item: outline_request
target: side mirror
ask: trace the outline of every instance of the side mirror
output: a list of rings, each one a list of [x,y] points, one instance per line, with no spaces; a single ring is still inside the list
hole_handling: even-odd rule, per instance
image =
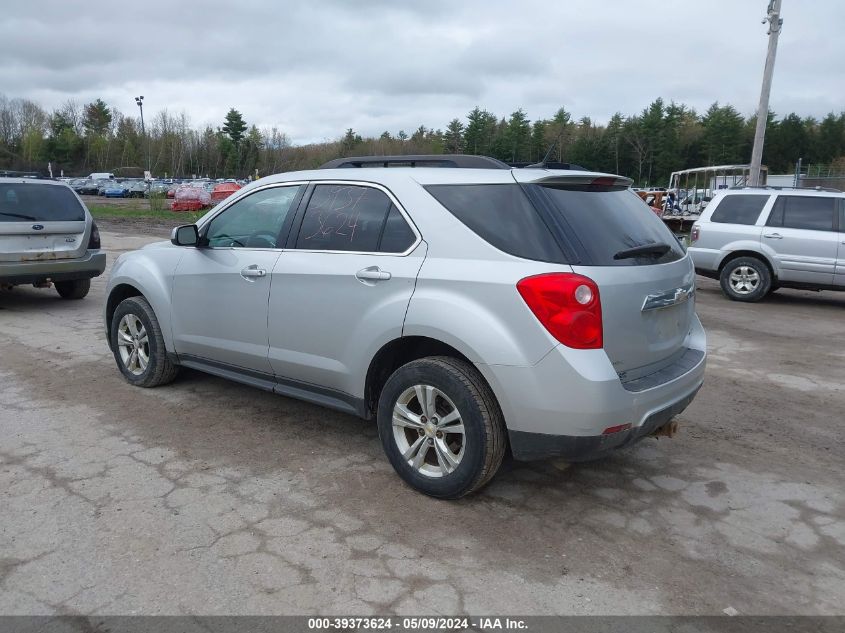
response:
[[[199,235],[197,226],[194,224],[189,225],[183,225],[174,228],[171,233],[171,242],[177,246],[197,246],[199,242]]]

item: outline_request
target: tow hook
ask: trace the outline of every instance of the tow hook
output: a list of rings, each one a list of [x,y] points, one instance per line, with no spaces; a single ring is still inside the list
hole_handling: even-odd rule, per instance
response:
[[[679,428],[679,422],[675,420],[671,420],[662,426],[658,428],[650,434],[653,437],[658,438],[663,436],[670,438],[674,437],[677,433]]]

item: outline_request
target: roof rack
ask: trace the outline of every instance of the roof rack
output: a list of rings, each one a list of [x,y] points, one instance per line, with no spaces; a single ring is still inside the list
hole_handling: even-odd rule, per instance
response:
[[[730,189],[755,189],[778,190],[791,190],[814,191],[837,193],[843,192],[837,188],[816,186],[812,187],[781,186],[767,185],[760,185],[756,186],[750,185],[741,185],[730,187]]]
[[[420,167],[498,169],[511,169],[507,164],[492,157],[456,154],[447,155],[402,155],[351,157],[335,159],[321,165],[318,169],[398,167]]]

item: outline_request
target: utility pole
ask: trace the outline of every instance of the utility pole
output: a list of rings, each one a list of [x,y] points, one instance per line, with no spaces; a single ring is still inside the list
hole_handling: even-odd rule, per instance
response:
[[[781,0],[770,0],[767,12],[767,17],[763,19],[762,23],[769,23],[768,35],[769,39],[760,98],[757,114],[756,128],[751,160],[750,177],[752,186],[758,186],[760,182],[763,149],[768,115],[768,107],[774,66],[777,49],[777,44],[783,21],[780,17]]]
[[[151,167],[150,146],[149,139],[146,137],[144,120],[143,113],[143,105],[144,95],[134,98],[140,110],[140,115],[142,130],[142,136],[144,139],[147,146],[147,171],[151,173]]]

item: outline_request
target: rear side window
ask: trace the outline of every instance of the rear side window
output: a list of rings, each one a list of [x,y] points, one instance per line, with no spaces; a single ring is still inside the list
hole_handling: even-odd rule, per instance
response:
[[[84,209],[72,191],[67,187],[44,184],[28,183],[23,184],[11,183],[1,183],[0,188],[0,222],[39,222],[62,221],[85,221]]]
[[[391,205],[384,227],[378,249],[379,252],[392,253],[401,253],[407,250],[415,241],[415,235],[405,219],[395,205]]]
[[[555,239],[520,186],[513,184],[450,185],[428,185],[426,190],[466,226],[493,246],[509,254],[526,259],[560,263],[568,263]]]
[[[683,258],[685,253],[675,236],[639,196],[626,188],[606,187],[572,187],[531,184],[526,189],[538,210],[547,220],[565,252],[569,253],[570,263],[591,266],[624,266],[668,263]],[[642,247],[647,250],[635,254]]]
[[[782,195],[778,198],[767,222],[767,226],[811,230],[834,231],[834,219],[836,211],[836,198],[828,197],[818,197]]]
[[[710,222],[749,225],[754,225],[770,196],[766,195],[726,195],[721,200],[711,216]]]
[[[412,230],[398,209],[383,191],[368,186],[333,184],[317,184],[307,206],[296,242],[295,248],[301,249],[335,251],[401,253],[408,249],[416,239]]]

